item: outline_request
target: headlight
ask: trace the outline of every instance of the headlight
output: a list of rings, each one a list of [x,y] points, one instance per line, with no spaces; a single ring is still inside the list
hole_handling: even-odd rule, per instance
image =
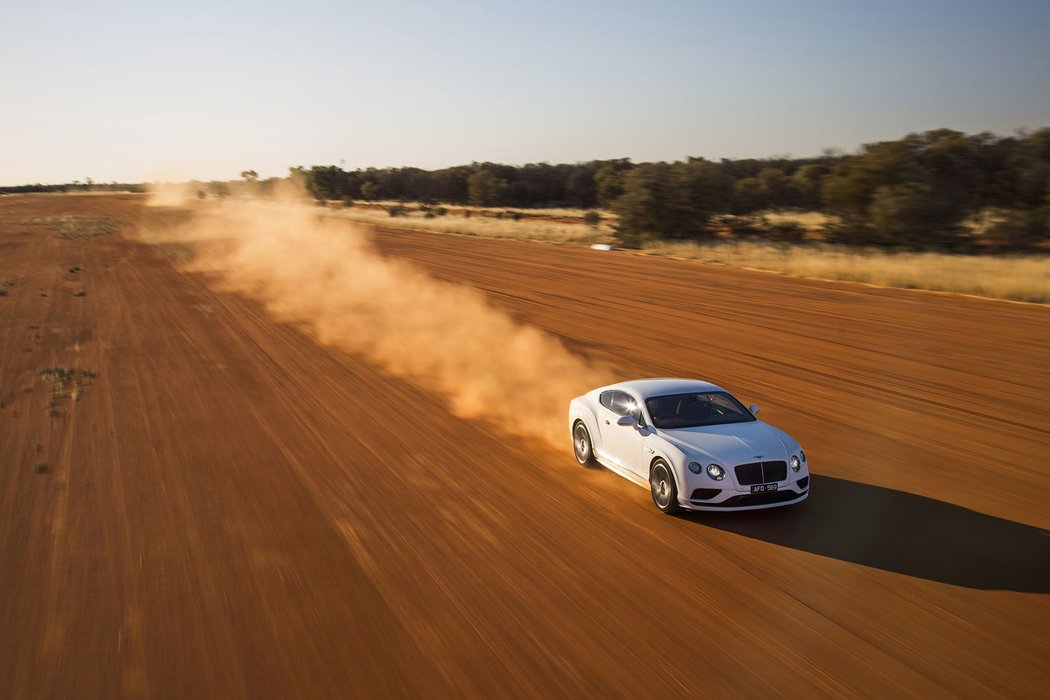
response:
[[[710,477],[715,480],[720,480],[724,479],[725,475],[725,470],[720,466],[716,464],[712,464],[707,467],[707,472]]]
[[[703,468],[702,465],[696,462],[689,462],[688,467],[689,471],[695,474],[700,474]]]
[[[798,456],[792,455],[790,459],[790,463],[791,465],[792,471],[797,472],[800,470],[801,465],[801,461]]]

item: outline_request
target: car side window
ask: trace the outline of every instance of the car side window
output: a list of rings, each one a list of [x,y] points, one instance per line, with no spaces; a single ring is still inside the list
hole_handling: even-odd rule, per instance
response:
[[[599,397],[600,404],[614,413],[619,416],[629,415],[633,415],[640,427],[646,427],[646,424],[643,411],[637,401],[631,396],[624,392],[612,390],[601,393]]]
[[[629,395],[623,392],[610,392],[613,394],[609,408],[615,413],[620,416],[627,415],[630,411],[633,404]]]

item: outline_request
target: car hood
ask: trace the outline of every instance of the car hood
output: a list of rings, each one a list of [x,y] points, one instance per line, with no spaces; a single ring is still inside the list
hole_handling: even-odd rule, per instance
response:
[[[792,451],[797,449],[794,440],[778,429],[760,421],[668,430],[659,430],[659,434],[676,446],[688,453],[707,458],[727,466],[761,461],[788,460]]]

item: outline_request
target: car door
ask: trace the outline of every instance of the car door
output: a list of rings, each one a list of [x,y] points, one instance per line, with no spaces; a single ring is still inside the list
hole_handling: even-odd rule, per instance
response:
[[[641,437],[636,425],[619,425],[617,421],[624,415],[638,415],[638,408],[633,397],[625,392],[614,390],[603,394],[600,401],[599,416],[599,429],[602,439],[603,451],[610,460],[633,473],[640,474],[639,463],[639,454],[641,447]]]

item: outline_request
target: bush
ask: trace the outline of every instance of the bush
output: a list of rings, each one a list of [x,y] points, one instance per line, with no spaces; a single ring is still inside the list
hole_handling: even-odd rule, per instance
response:
[[[341,200],[344,207],[349,208],[353,207],[354,203],[353,198],[348,195],[347,196],[343,196]]]
[[[590,226],[595,227],[600,223],[602,218],[600,214],[597,211],[591,210],[586,212],[583,216],[583,222]]]
[[[390,217],[396,217],[407,216],[407,210],[404,206],[400,205],[396,205],[388,208],[387,212]]]
[[[773,241],[791,243],[801,242],[804,238],[806,229],[797,222],[789,221],[782,221],[776,223],[770,224],[766,232],[766,237]]]
[[[436,215],[439,216],[444,216],[448,214],[448,209],[444,207],[437,207],[435,210]]]
[[[762,217],[754,216],[740,215],[724,217],[722,222],[736,238],[752,238],[762,236],[766,230],[766,220]]]
[[[1030,210],[1016,210],[1005,213],[1002,220],[990,227],[986,235],[1011,247],[1020,248],[1027,248],[1050,237],[1050,207]]]
[[[887,245],[888,241],[863,218],[855,216],[843,216],[840,220],[825,227],[825,236],[829,242],[853,246]]]
[[[707,223],[729,197],[730,180],[713,163],[700,159],[690,159],[686,162],[641,164],[627,173],[623,179],[623,194],[613,203],[613,209],[620,216],[616,235],[620,240],[658,238],[662,239],[699,240],[711,237]]]

